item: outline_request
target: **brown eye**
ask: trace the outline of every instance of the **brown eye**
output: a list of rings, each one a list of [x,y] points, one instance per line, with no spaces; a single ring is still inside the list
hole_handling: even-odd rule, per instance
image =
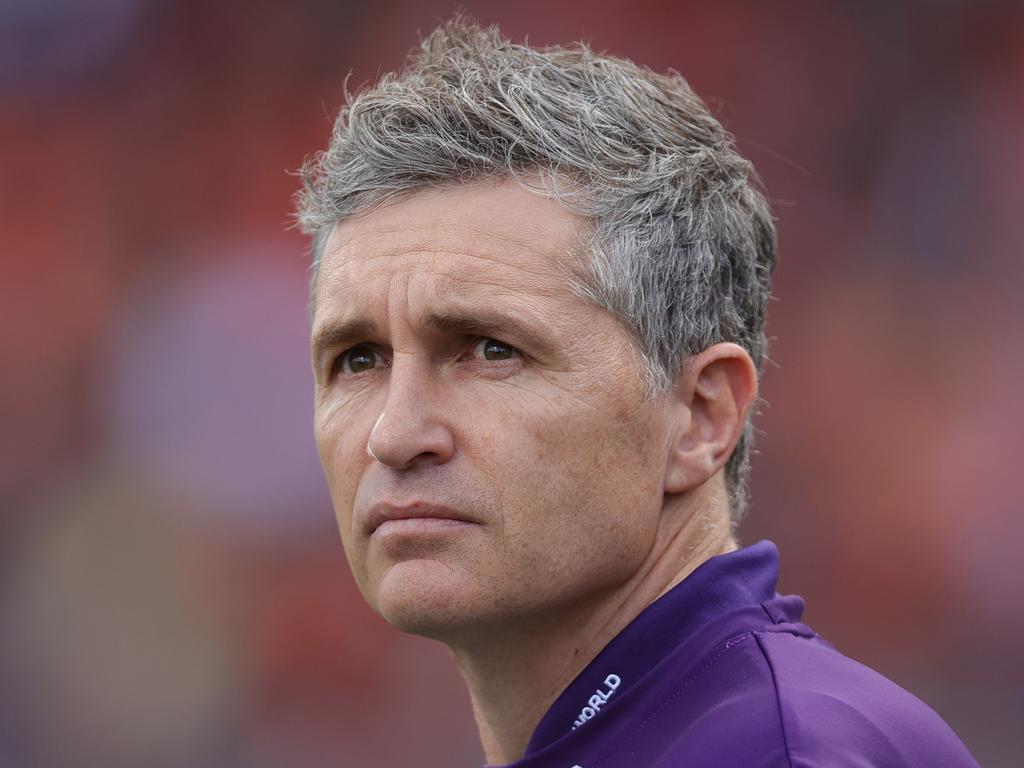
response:
[[[478,352],[485,360],[492,361],[498,361],[510,359],[518,355],[518,350],[514,347],[494,339],[484,338],[478,342]]]
[[[376,368],[379,361],[377,352],[367,346],[357,346],[346,352],[342,357],[340,361],[342,370],[347,373],[359,373]]]

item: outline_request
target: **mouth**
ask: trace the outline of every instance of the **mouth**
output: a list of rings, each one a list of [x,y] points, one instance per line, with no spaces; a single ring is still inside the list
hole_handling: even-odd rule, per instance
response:
[[[406,504],[398,505],[386,503],[377,504],[372,507],[366,517],[365,531],[367,536],[395,533],[421,533],[442,532],[456,528],[480,524],[469,516],[451,508],[424,502],[414,502]]]

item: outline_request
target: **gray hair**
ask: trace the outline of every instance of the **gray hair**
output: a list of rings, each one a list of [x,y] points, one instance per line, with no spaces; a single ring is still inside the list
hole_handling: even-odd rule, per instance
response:
[[[594,223],[572,284],[581,295],[614,313],[633,337],[648,365],[651,396],[670,390],[676,375],[692,355],[717,342],[732,341],[748,350],[760,375],[766,361],[765,315],[777,253],[774,223],[753,166],[736,152],[733,139],[679,74],[660,75],[626,60],[596,53],[583,44],[539,49],[510,43],[496,27],[482,28],[456,17],[429,34],[400,74],[386,74],[377,85],[353,97],[347,92],[328,150],[308,160],[302,170],[304,187],[297,197],[299,224],[313,239],[313,283],[327,236],[340,220],[366,212],[407,192],[427,187],[493,178],[541,179],[545,191]],[[749,418],[725,470],[733,523],[745,513],[753,430]]]

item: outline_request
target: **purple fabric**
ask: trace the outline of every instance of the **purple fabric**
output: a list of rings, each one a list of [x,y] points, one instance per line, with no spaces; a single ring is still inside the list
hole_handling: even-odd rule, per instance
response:
[[[706,561],[683,582],[645,610],[591,662],[555,702],[536,729],[523,758],[508,768],[700,768],[714,766],[753,768],[897,768],[902,767],[957,768],[978,765],[953,732],[927,705],[879,674],[839,653],[800,620],[805,605],[800,597],[777,595],[778,553],[773,543],[765,541]]]

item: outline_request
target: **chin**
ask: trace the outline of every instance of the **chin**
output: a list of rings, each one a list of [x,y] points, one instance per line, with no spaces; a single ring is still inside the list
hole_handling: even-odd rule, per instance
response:
[[[391,566],[378,582],[372,602],[379,615],[395,628],[403,632],[440,640],[444,640],[464,629],[479,623],[489,609],[493,610],[493,597],[490,605],[482,604],[478,595],[474,595],[470,580],[448,564],[436,560],[418,559],[402,561]]]

